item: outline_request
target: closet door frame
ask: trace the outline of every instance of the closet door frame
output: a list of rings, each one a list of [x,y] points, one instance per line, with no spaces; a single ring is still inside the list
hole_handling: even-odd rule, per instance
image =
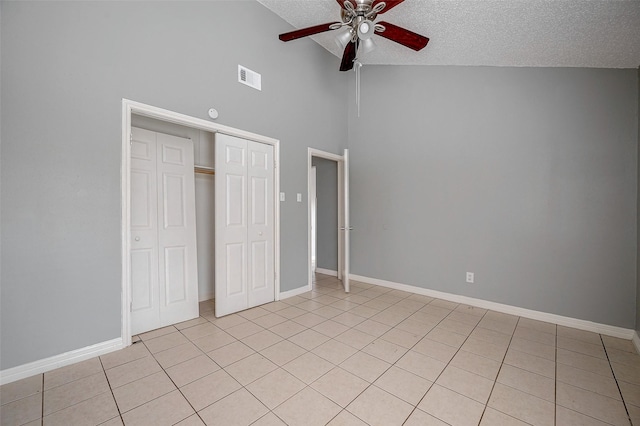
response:
[[[219,132],[249,140],[274,146],[274,230],[274,270],[275,274],[274,293],[274,301],[280,300],[280,204],[279,200],[280,186],[280,163],[279,140],[200,119],[172,111],[126,99],[122,99],[122,136],[121,169],[121,252],[122,271],[121,280],[122,285],[121,324],[121,330],[122,346],[129,346],[131,342],[131,282],[130,278],[131,270],[130,257],[131,245],[130,241],[131,235],[130,204],[131,188],[131,118],[133,114],[153,118],[159,120],[213,133]]]

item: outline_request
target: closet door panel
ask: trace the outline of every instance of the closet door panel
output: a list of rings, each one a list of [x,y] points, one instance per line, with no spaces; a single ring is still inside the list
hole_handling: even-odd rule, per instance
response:
[[[231,231],[236,230],[239,232],[245,232],[246,224],[246,211],[245,176],[231,173],[227,173],[225,176],[225,187],[227,195],[225,202],[225,208],[226,212],[225,219],[225,224]]]
[[[222,134],[217,134],[215,141],[215,167],[216,171],[215,188],[215,254],[216,258],[215,275],[215,312],[218,317],[248,308],[247,263],[247,156],[247,141]]]
[[[251,243],[251,256],[252,260],[251,277],[251,291],[254,292],[268,289],[270,280],[267,275],[269,272],[268,261],[269,257],[267,243],[264,241],[255,241]]]
[[[157,197],[162,207],[159,212],[159,221],[162,225],[159,230],[159,246],[162,254],[159,259],[161,272],[159,276],[161,327],[190,319],[198,316],[198,299],[195,207],[195,189],[193,144],[190,140],[158,133],[158,180],[160,184]]]
[[[131,205],[131,227],[140,230],[144,229],[149,230],[154,229],[155,225],[155,220],[151,215],[156,216],[156,210],[152,205],[152,200],[155,201],[155,170],[151,171],[135,169],[131,171],[131,192],[138,195],[132,198]]]
[[[163,176],[163,195],[162,193],[163,205],[164,229],[175,228],[183,231],[187,230],[189,226],[186,222],[186,210],[187,204],[185,198],[185,193],[187,184],[185,175],[180,175],[165,173]]]
[[[246,262],[245,244],[241,243],[231,243],[226,245],[226,264],[227,274],[226,297],[234,297],[238,296],[244,298],[246,295],[246,274],[245,270]]]
[[[247,169],[249,182],[249,214],[247,235],[251,249],[248,261],[248,269],[250,280],[249,307],[260,305],[274,300],[274,287],[275,281],[274,268],[274,161],[273,146],[250,141],[248,141],[248,148],[250,161]]]
[[[267,226],[267,221],[269,217],[268,207],[269,208],[267,197],[269,183],[267,178],[258,176],[251,176],[251,187],[250,191],[252,199],[251,208],[251,224],[254,226]]]
[[[154,262],[155,251],[150,249],[137,249],[131,251],[131,270],[132,292],[132,312],[140,313],[142,311],[153,309],[153,303],[154,297],[152,285],[152,278],[157,260]]]
[[[195,203],[195,191],[193,165],[193,143],[189,140],[133,127],[132,132],[131,157],[131,291],[132,333],[136,334],[198,317],[198,292],[196,254]]]
[[[156,133],[142,129],[132,128],[131,155],[131,239],[130,262],[132,333],[136,334],[153,329],[160,321],[158,278],[158,207],[157,200]]]
[[[275,280],[274,273],[274,151],[272,146],[217,133],[215,141],[216,177],[216,249],[216,316],[221,316],[273,301]]]
[[[165,298],[167,306],[177,303],[186,301],[188,290],[188,275],[186,269],[187,263],[186,259],[187,255],[186,251],[184,247],[166,247],[164,251],[165,279]]]

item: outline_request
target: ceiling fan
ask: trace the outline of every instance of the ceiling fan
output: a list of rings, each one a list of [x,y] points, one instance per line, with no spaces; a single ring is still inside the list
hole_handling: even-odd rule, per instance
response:
[[[419,51],[427,45],[429,39],[421,35],[387,22],[373,23],[378,14],[385,13],[405,0],[336,0],[341,7],[341,22],[326,23],[285,33],[279,35],[279,39],[284,42],[332,30],[347,29],[338,35],[337,42],[344,48],[344,52],[339,71],[347,71],[353,68],[358,50],[365,53],[373,49],[375,45],[371,35],[376,34],[414,50]]]

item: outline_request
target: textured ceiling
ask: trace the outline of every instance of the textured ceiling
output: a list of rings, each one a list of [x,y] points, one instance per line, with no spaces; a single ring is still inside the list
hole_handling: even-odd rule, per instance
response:
[[[429,45],[418,53],[380,37],[374,37],[378,48],[359,58],[363,64],[400,64],[549,67],[638,68],[640,64],[640,0],[408,0],[377,18],[430,37]],[[257,0],[297,29],[322,23],[340,21],[338,3],[334,0]],[[341,57],[342,53],[334,41],[335,30],[311,37],[336,56]]]

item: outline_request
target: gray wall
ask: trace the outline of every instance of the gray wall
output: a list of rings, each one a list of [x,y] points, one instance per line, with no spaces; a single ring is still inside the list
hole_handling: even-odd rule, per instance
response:
[[[316,166],[317,215],[317,267],[333,271],[337,271],[338,267],[338,255],[337,251],[338,241],[337,228],[338,230],[338,205],[337,182],[337,162],[321,158],[314,157],[312,160],[312,165]]]
[[[295,202],[293,194],[306,192],[306,165],[307,145],[337,153],[346,145],[347,112],[344,94],[348,79],[337,71],[339,60],[308,39],[284,44],[276,36],[292,27],[256,2],[1,2],[1,106],[2,254],[0,319],[2,340],[0,369],[5,369],[119,337],[121,324],[120,183],[121,129],[121,98],[126,98],[206,119],[210,106],[220,111],[219,123],[281,139],[281,190],[289,195],[281,207],[281,288],[283,292],[307,284],[307,204]],[[261,93],[236,82],[238,63],[263,74]],[[237,17],[244,23],[239,31]]]
[[[632,329],[636,321],[636,270],[638,103],[637,70],[496,68],[472,67],[364,66],[362,73],[362,113],[359,119],[350,108],[349,141],[351,164],[351,223],[357,231],[352,232],[351,267],[352,273]],[[475,284],[465,284],[466,271],[475,272]]]

